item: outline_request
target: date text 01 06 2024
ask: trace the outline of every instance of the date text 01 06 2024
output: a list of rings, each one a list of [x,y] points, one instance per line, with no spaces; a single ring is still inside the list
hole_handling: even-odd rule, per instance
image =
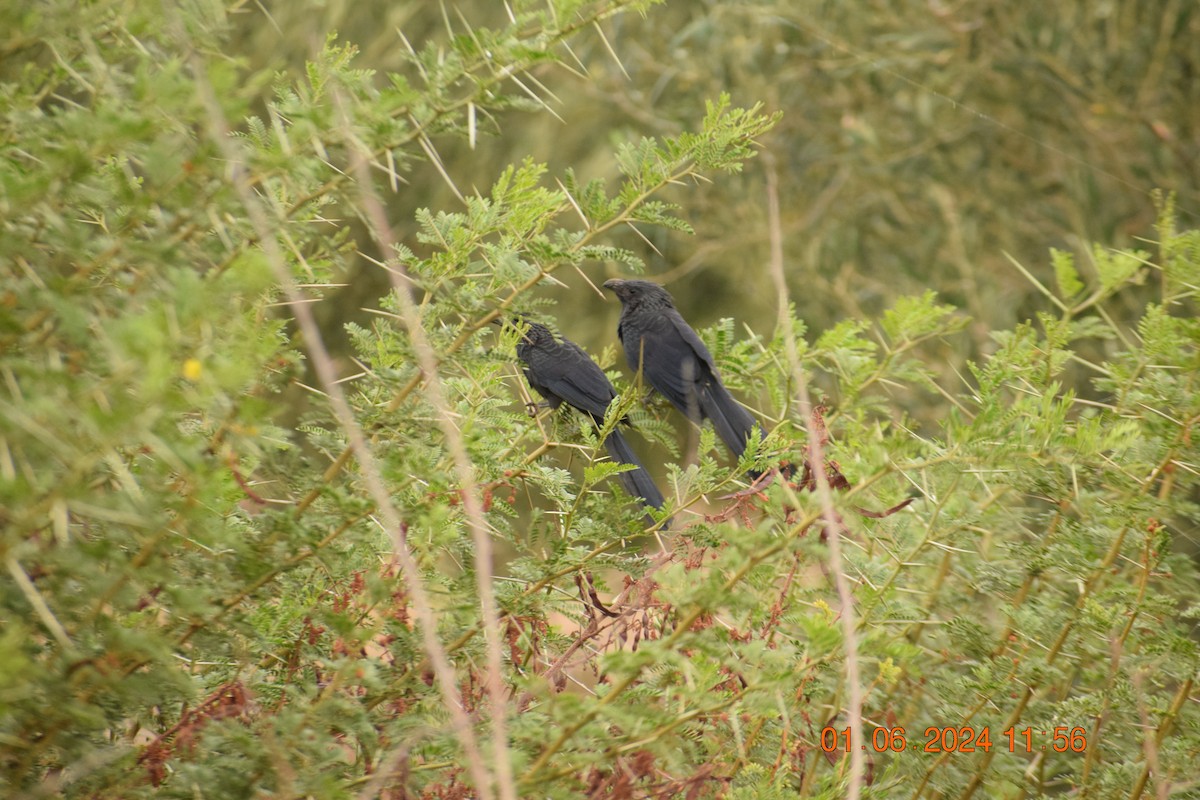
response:
[[[900,751],[910,748],[921,748],[925,752],[937,753],[948,752],[970,753],[979,751],[988,752],[994,746],[1014,752],[1032,753],[1044,751],[1063,752],[1083,752],[1086,748],[1086,730],[1081,727],[1057,726],[1047,732],[1027,727],[1022,729],[1011,727],[1002,732],[994,745],[988,727],[931,727],[925,729],[923,747],[920,741],[908,742],[904,727],[886,728],[875,728],[868,743],[861,744],[859,749],[877,752]],[[849,727],[839,729],[824,727],[821,733],[820,745],[823,752],[849,751],[851,747],[851,731]]]

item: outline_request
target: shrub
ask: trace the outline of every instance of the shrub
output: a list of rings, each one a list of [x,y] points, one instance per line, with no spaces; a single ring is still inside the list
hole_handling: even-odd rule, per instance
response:
[[[108,2],[20,13],[8,46],[22,66],[5,68],[0,210],[0,527],[6,578],[0,584],[0,785],[17,795],[82,797],[707,797],[843,797],[849,784],[875,796],[1084,792],[1104,798],[1189,786],[1197,743],[1196,566],[1171,544],[1195,519],[1200,233],[1177,231],[1170,202],[1163,201],[1156,252],[1095,251],[1096,274],[1082,275],[1067,253],[1050,257],[1059,282],[1038,319],[994,335],[995,349],[955,386],[938,384],[938,349],[965,321],[931,294],[897,299],[877,324],[852,319],[808,341],[783,292],[775,333],[744,336],[730,319],[701,330],[727,381],[772,429],[764,444],[730,465],[706,428],[682,457],[669,409],[602,357],[664,485],[674,529],[647,528],[641,508],[622,494],[592,425],[566,411],[530,419],[513,359],[514,334],[487,324],[510,311],[553,316],[539,292],[569,270],[588,279],[643,267],[612,235],[624,227],[689,228],[659,191],[675,183],[709,195],[748,158],[777,117],[716,98],[687,133],[620,144],[616,186],[526,160],[466,191],[457,210],[421,210],[414,239],[399,243],[384,202],[420,160],[436,161],[438,137],[498,134],[503,110],[538,104],[536,68],[562,58],[566,39],[632,4],[561,2],[411,53],[409,74],[380,76],[356,67],[353,47],[330,40],[302,79],[269,79],[221,56],[230,21],[214,7],[171,10]],[[371,309],[372,324],[347,326],[353,357],[335,361],[310,309],[360,255],[387,270],[394,288]],[[1134,330],[1113,321],[1105,307],[1151,279],[1158,292]],[[1081,341],[1104,343],[1087,383],[1067,381]],[[899,393],[940,410],[923,428],[894,410]],[[746,468],[795,465],[748,490]],[[828,408],[807,409],[798,380],[824,394]],[[298,385],[312,396],[298,413],[283,402]],[[869,758],[842,759],[847,736]],[[841,575],[854,590],[847,606],[835,588]]]

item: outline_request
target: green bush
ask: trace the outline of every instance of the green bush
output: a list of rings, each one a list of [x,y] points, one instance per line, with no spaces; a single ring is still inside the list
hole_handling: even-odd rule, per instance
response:
[[[507,110],[541,108],[545,68],[572,61],[566,43],[636,3],[560,1],[516,7],[513,20],[411,48],[404,73],[379,75],[356,65],[354,48],[331,39],[301,77],[252,71],[224,52],[235,22],[221,7],[102,2],[5,11],[0,180],[0,605],[0,784],[14,797],[845,797],[849,785],[872,797],[1186,794],[1195,791],[1197,565],[1174,546],[1197,520],[1200,231],[1178,231],[1171,201],[1163,200],[1152,251],[1095,249],[1086,275],[1067,252],[1050,253],[1044,314],[992,337],[993,351],[948,385],[938,361],[967,321],[933,294],[896,298],[877,324],[851,319],[811,338],[783,295],[774,333],[724,320],[701,331],[732,388],[772,430],[761,450],[732,465],[706,428],[683,454],[671,409],[615,366],[615,348],[600,353],[667,495],[673,529],[647,528],[641,508],[622,493],[591,425],[569,411],[529,418],[510,333],[487,323],[512,311],[555,317],[544,291],[568,270],[593,282],[643,268],[617,232],[690,229],[660,192],[715,199],[779,117],[720,97],[695,112],[692,131],[620,143],[611,159],[622,177],[607,184],[528,160],[462,188],[454,210],[422,209],[403,244],[388,219],[388,196],[421,192],[411,170],[439,159],[439,141],[502,135]],[[311,310],[360,259],[386,271],[393,287],[349,333],[350,356],[332,358]],[[746,490],[744,472],[785,462],[799,470]],[[1136,326],[1121,324],[1110,305],[1144,304]],[[829,407],[806,410],[798,375]],[[826,499],[812,473],[819,462],[836,490]],[[850,607],[838,598],[839,574],[854,588]],[[864,764],[843,757],[851,731]],[[920,422],[895,409],[923,406]],[[861,695],[862,729],[849,707]],[[745,279],[769,287],[768,270]]]

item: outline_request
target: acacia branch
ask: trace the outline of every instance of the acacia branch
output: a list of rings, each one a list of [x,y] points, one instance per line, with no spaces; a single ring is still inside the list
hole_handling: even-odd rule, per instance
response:
[[[207,71],[190,44],[177,11],[170,11],[172,26],[182,49],[188,52],[188,62],[200,100],[207,109],[207,134],[230,165],[233,185],[257,235],[266,258],[293,310],[309,356],[336,418],[347,437],[363,476],[364,482],[378,509],[385,530],[391,536],[421,633],[423,645],[435,675],[443,701],[468,762],[468,768],[482,798],[488,800],[492,797],[489,777],[479,756],[478,747],[455,682],[455,676],[437,635],[437,619],[416,562],[403,536],[404,525],[384,483],[377,463],[340,385],[337,374],[312,311],[292,275],[264,203],[252,191],[244,167],[243,154],[235,145],[223,110],[207,77]]]

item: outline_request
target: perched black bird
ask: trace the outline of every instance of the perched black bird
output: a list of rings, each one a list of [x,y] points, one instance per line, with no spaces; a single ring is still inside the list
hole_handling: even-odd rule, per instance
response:
[[[710,418],[718,435],[736,458],[741,456],[751,435],[765,435],[753,416],[731,396],[721,382],[712,356],[697,334],[678,313],[669,294],[664,288],[648,281],[611,279],[605,282],[604,287],[614,292],[623,305],[618,330],[630,368],[641,373],[644,380],[669,400],[672,405],[696,424]]]
[[[518,319],[516,323],[529,325],[516,347],[517,356],[525,365],[524,373],[531,387],[544,397],[549,406],[556,409],[564,402],[590,416],[598,425],[602,423],[608,407],[617,394],[604,372],[579,346],[565,338],[557,339],[547,327],[538,323]],[[620,431],[612,430],[604,444],[611,458],[618,463],[635,465],[636,469],[620,473],[618,477],[628,492],[641,498],[647,506],[662,509],[664,498]]]

